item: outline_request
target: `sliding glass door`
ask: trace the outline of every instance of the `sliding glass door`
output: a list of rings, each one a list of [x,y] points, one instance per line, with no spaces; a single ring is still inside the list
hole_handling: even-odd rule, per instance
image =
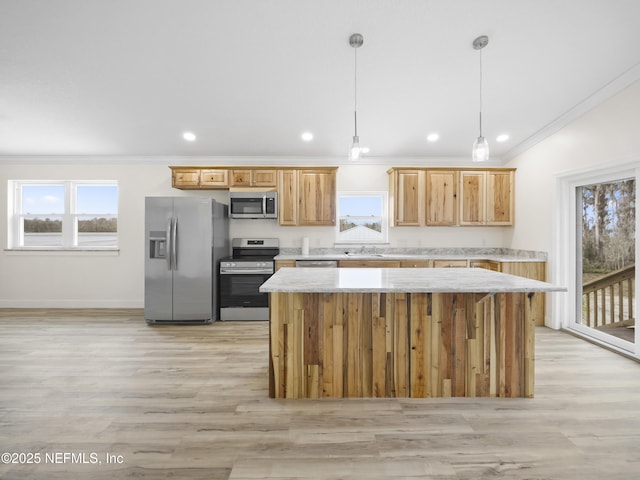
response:
[[[576,280],[577,308],[574,328],[601,341],[634,353],[635,333],[635,232],[636,228],[635,203],[635,178],[622,178],[576,186],[576,217],[577,276]]]

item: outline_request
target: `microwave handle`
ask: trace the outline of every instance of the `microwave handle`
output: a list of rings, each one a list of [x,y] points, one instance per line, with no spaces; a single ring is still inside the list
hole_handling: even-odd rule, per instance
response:
[[[267,215],[267,195],[265,194],[264,193],[262,199],[263,203],[262,208],[263,216],[266,217]]]

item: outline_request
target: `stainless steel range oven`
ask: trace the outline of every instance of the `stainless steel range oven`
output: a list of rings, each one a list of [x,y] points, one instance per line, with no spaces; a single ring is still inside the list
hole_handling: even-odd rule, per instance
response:
[[[220,292],[220,320],[269,320],[268,294],[259,292],[259,288],[274,272],[274,258],[279,252],[279,240],[274,238],[256,239],[250,239],[234,238],[232,242],[233,257],[221,260],[219,276]]]

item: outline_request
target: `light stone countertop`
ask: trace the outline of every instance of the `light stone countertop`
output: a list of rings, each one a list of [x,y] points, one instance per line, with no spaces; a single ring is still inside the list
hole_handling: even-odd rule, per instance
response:
[[[280,254],[275,257],[275,261],[282,260],[436,260],[440,259],[449,260],[487,260],[499,262],[545,262],[547,258],[544,252],[525,251],[502,248],[381,248],[375,252],[362,252],[358,251],[348,254],[344,251],[351,251],[350,246],[343,249],[335,248],[322,248],[313,250],[307,255],[302,255],[299,249],[282,248]]]
[[[413,268],[409,270],[400,268],[285,268],[278,271],[259,288],[261,292],[333,293],[340,292],[396,292],[417,293],[421,292],[442,293],[466,292],[479,293],[521,292],[545,292],[566,291],[567,288],[544,282],[478,268],[461,269],[441,268]]]

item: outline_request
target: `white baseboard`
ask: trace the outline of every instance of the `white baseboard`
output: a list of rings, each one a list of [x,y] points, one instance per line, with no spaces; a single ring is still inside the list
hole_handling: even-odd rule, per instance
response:
[[[23,299],[19,300],[11,299],[0,299],[0,308],[61,308],[65,309],[84,308],[144,308],[144,300],[103,300],[81,299]]]

